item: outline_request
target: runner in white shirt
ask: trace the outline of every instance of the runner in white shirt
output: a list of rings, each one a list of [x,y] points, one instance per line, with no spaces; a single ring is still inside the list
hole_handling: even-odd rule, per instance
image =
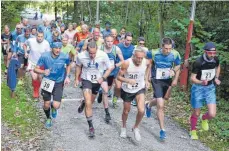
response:
[[[146,59],[145,58],[145,53],[144,49],[141,48],[143,47],[137,47],[133,52],[133,56],[123,62],[121,68],[119,72],[118,79],[122,82],[121,91],[121,98],[123,99],[123,103],[124,107],[123,106],[122,121],[122,125],[120,137],[125,138],[127,137],[126,132],[126,123],[131,106],[131,101],[135,98],[137,103],[137,107],[138,111],[135,124],[132,129],[136,140],[139,141],[141,140],[140,132],[138,127],[144,115],[145,95],[145,89],[149,87],[149,83],[148,78],[150,70],[150,62]]]
[[[76,66],[75,82],[75,86],[78,86],[80,73],[81,73],[81,74],[83,93],[85,101],[82,101],[82,102],[78,110],[83,110],[83,109],[85,105],[85,113],[89,126],[89,137],[94,137],[94,128],[92,122],[92,105],[100,88],[101,83],[106,80],[109,75],[114,68],[115,67],[110,64],[110,61],[106,53],[97,49],[96,41],[92,41],[88,43],[87,47],[87,51],[84,51],[78,54],[76,62],[77,68]],[[104,70],[106,70],[105,74]],[[82,69],[82,73],[81,72]]]
[[[28,57],[28,65],[27,70],[31,73],[32,79],[33,93],[33,97],[35,98],[39,98],[39,90],[41,82],[41,75],[39,75],[36,73],[34,73],[33,69],[34,69],[40,57],[43,52],[50,51],[50,46],[47,40],[44,39],[44,35],[43,31],[38,31],[36,38],[31,38],[26,41],[24,46],[25,56],[27,59]],[[29,53],[27,48],[30,48],[30,52]]]

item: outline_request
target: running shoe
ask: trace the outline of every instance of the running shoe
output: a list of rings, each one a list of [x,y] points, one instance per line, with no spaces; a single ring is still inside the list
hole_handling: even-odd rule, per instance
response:
[[[97,100],[99,104],[100,103],[102,102],[102,93],[99,93]]]
[[[118,99],[115,95],[112,100],[113,106],[115,109],[117,106],[117,99]]]
[[[57,110],[55,108],[51,108],[51,112],[52,118],[56,118],[57,116]]]
[[[131,105],[136,106],[137,106],[135,98],[131,103]]]
[[[208,131],[209,129],[208,120],[202,120],[201,118],[201,124],[202,128],[204,131]]]
[[[147,118],[150,118],[151,116],[151,109],[148,105],[148,103],[146,103],[145,106],[146,114]]]
[[[126,138],[127,136],[126,132],[126,128],[121,128],[120,138],[121,137],[122,138]]]
[[[92,138],[95,136],[95,131],[93,127],[90,127],[89,130],[89,137]]]
[[[165,140],[166,136],[166,132],[163,130],[161,130],[160,133],[160,138],[161,140]]]
[[[82,101],[79,107],[78,108],[78,113],[82,113],[83,109],[84,111],[85,104],[85,100],[82,100]]]
[[[141,137],[139,128],[132,129],[133,133],[134,131],[134,136],[136,140],[137,141],[141,141]]]
[[[50,118],[46,120],[45,126],[46,128],[50,128],[52,125],[52,120]]]
[[[111,120],[110,113],[109,113],[105,115],[105,121],[108,122]]]
[[[191,139],[196,140],[198,140],[198,136],[197,135],[196,130],[194,130],[190,131],[190,133]]]

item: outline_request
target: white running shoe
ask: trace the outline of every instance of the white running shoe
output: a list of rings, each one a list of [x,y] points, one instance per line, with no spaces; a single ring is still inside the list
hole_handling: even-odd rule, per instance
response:
[[[139,128],[134,128],[136,129],[132,129],[134,133],[134,136],[137,141],[141,141],[141,137]]]
[[[121,132],[120,137],[125,138],[127,137],[126,132],[126,128],[121,128]]]

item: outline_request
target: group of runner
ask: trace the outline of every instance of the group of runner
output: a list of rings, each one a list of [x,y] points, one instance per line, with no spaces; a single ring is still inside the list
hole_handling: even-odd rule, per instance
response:
[[[164,38],[160,41],[162,47],[152,51],[145,47],[145,41],[144,37],[139,37],[137,45],[132,45],[133,36],[131,32],[126,32],[124,26],[118,35],[116,28],[111,29],[111,22],[105,22],[105,29],[100,28],[100,23],[96,23],[94,28],[81,21],[79,26],[75,23],[69,23],[67,28],[59,17],[56,21],[52,21],[44,20],[43,25],[34,26],[28,25],[28,20],[24,18],[22,22],[17,24],[15,30],[10,33],[9,26],[5,25],[3,34],[1,36],[2,52],[4,56],[4,62],[8,70],[8,77],[10,77],[14,64],[10,62],[16,58],[20,65],[18,71],[18,84],[23,84],[23,80],[26,70],[30,72],[32,78],[33,94],[33,98],[39,98],[39,94],[43,95],[44,105],[44,111],[47,118],[45,125],[48,128],[52,126],[52,118],[57,118],[57,111],[60,107],[64,86],[70,84],[70,74],[72,65],[76,65],[74,85],[82,87],[84,99],[78,108],[79,114],[85,109],[85,114],[89,127],[89,137],[95,137],[95,130],[93,124],[93,119],[92,106],[96,98],[99,103],[103,102],[105,113],[105,121],[108,122],[112,119],[109,110],[108,96],[112,96],[112,101],[113,107],[117,107],[117,100],[121,98],[123,102],[122,123],[120,137],[127,138],[126,123],[131,106],[131,103],[137,106],[137,111],[136,120],[132,130],[137,141],[141,140],[139,125],[145,113],[149,119],[151,116],[151,107],[156,105],[157,109],[156,113],[159,121],[160,130],[159,136],[162,141],[166,138],[166,134],[164,122],[164,110],[165,96],[169,88],[177,85],[180,72],[181,58],[179,52],[174,49],[174,41],[170,38]],[[219,75],[220,71],[219,59],[216,56],[216,47],[214,43],[208,41],[203,49],[205,53],[193,63],[191,79],[192,83],[191,96],[191,103],[193,112],[190,118],[191,128],[190,134],[192,139],[198,139],[196,128],[197,122],[200,115],[200,109],[206,101],[208,108],[208,112],[201,116],[203,130],[209,130],[208,121],[216,116],[216,105],[215,84],[220,85]],[[151,100],[145,103],[145,95],[146,91],[150,86],[151,82],[154,94]],[[15,86],[12,90],[12,97],[14,96]],[[114,91],[112,95],[111,91],[114,85]]]

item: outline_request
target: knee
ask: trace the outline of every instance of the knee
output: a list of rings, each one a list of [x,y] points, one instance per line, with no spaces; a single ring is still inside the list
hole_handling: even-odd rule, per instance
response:
[[[210,118],[215,118],[216,114],[216,112],[210,112],[208,113]]]
[[[55,104],[54,102],[53,107],[53,108],[58,109],[60,108],[60,104]]]
[[[164,109],[164,105],[160,104],[158,104],[157,107],[158,110],[163,111]]]
[[[128,109],[124,109],[123,112],[124,115],[128,115],[128,114],[130,110]]]
[[[144,108],[139,108],[138,111],[139,114],[144,114]]]
[[[50,101],[46,101],[44,104],[44,109],[46,109],[46,110],[50,108],[51,102]]]

